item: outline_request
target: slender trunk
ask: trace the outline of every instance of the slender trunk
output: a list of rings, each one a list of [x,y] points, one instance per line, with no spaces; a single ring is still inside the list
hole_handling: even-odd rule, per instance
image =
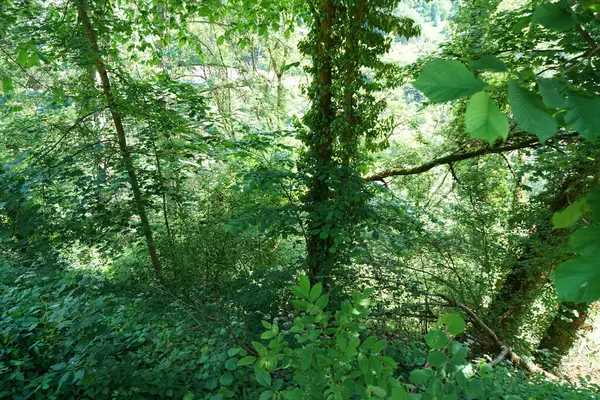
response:
[[[283,115],[283,84],[282,80],[283,72],[279,72],[276,74],[277,80],[277,104],[276,102],[277,111],[280,116]]]
[[[320,21],[316,20],[317,37],[318,41],[316,59],[314,60],[316,77],[318,84],[318,90],[316,97],[318,111],[319,125],[314,127],[311,150],[316,153],[315,172],[310,182],[309,199],[314,215],[307,244],[307,255],[309,278],[312,284],[324,279],[331,267],[331,255],[330,250],[333,243],[330,236],[322,237],[319,230],[322,226],[323,219],[318,214],[322,208],[326,208],[330,195],[330,188],[327,179],[330,174],[334,139],[331,125],[335,117],[332,98],[333,65],[331,55],[334,44],[332,30],[336,12],[334,0],[323,0]]]
[[[96,67],[101,80],[104,94],[113,119],[118,141],[120,151],[126,169],[133,194],[137,210],[145,237],[152,265],[159,280],[163,279],[162,266],[154,243],[153,236],[146,211],[143,203],[142,196],[130,151],[127,145],[126,137],[122,121],[111,87],[109,76],[104,63],[101,58],[99,48],[95,34],[88,17],[84,2],[80,1],[77,6],[78,16],[81,21],[84,33],[88,41],[93,54]]]
[[[168,213],[167,191],[165,185],[164,178],[162,174],[162,169],[159,154],[156,145],[155,140],[151,139],[152,146],[154,151],[157,170],[158,177],[159,181],[162,200],[163,217],[167,234],[171,247],[171,251],[175,250],[174,249],[174,241],[169,222]]]

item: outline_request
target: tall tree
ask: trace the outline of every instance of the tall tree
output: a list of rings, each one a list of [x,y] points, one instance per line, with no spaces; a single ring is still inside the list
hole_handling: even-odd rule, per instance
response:
[[[396,2],[389,0],[366,1],[362,0],[322,0],[311,4],[311,29],[307,38],[301,45],[301,51],[313,60],[309,71],[313,80],[307,91],[312,106],[303,119],[307,128],[300,137],[306,147],[300,166],[301,173],[308,177],[308,192],[304,206],[309,215],[307,247],[308,274],[312,282],[320,280],[330,281],[333,271],[341,265],[342,257],[347,257],[349,244],[356,244],[356,234],[368,214],[367,202],[370,196],[369,189],[360,174],[364,161],[365,152],[373,148],[372,143],[386,128],[389,121],[379,118],[386,103],[375,97],[377,93],[396,84],[392,74],[398,70],[381,60],[381,56],[389,51],[392,38],[388,33],[393,32],[409,37],[417,35],[419,30],[411,19],[392,16]]]
[[[106,66],[102,58],[102,54],[99,47],[95,31],[88,16],[87,5],[85,1],[80,1],[77,5],[77,11],[84,34],[88,41],[93,59],[102,84],[102,89],[109,109],[112,117],[121,156],[126,169],[139,218],[145,238],[152,265],[159,280],[163,279],[162,265],[155,245],[152,231],[144,203],[136,171],[128,144],[120,110],[115,98],[116,96],[112,87]]]

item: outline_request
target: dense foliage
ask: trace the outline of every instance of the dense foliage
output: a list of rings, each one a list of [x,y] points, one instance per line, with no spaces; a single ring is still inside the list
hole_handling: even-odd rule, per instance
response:
[[[0,0],[0,398],[73,399],[87,398],[272,399],[598,399],[600,379],[600,146],[599,4],[594,0],[561,1],[339,0],[78,1]]]

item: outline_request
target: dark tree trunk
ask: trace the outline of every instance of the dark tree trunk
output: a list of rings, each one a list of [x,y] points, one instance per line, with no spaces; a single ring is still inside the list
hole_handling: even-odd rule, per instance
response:
[[[512,345],[520,329],[519,324],[523,316],[527,314],[532,302],[538,295],[540,291],[549,281],[548,277],[557,264],[563,260],[568,236],[566,231],[553,229],[549,218],[545,217],[534,228],[537,232],[537,237],[530,238],[516,264],[507,275],[500,290],[495,297],[488,310],[486,321],[496,328],[499,335],[507,344]],[[562,210],[583,193],[588,184],[586,180],[589,170],[589,166],[582,166],[581,170],[567,178],[557,195],[550,204],[548,217],[557,212]]]
[[[162,281],[163,276],[162,271],[162,267],[153,238],[153,235],[145,208],[136,172],[134,166],[130,151],[127,144],[125,132],[121,116],[112,91],[109,76],[101,56],[94,30],[91,24],[83,0],[77,6],[78,15],[82,25],[84,33],[89,43],[97,70],[101,80],[103,90],[114,124],[120,151],[128,176],[142,228],[153,267],[158,279]]]
[[[307,243],[307,255],[309,278],[312,284],[324,279],[331,266],[331,255],[330,250],[333,243],[330,237],[321,237],[320,232],[316,232],[321,226],[322,220],[319,216],[320,209],[327,206],[330,197],[328,179],[329,175],[328,170],[331,166],[334,139],[331,125],[335,117],[335,111],[333,107],[332,94],[333,66],[331,56],[334,43],[332,31],[336,10],[333,0],[322,1],[321,20],[317,21],[318,37],[316,67],[315,71],[318,82],[318,92],[316,96],[319,120],[318,131],[313,133],[311,149],[317,156],[315,168],[315,173],[311,179],[308,198],[315,217],[312,222]]]
[[[583,303],[577,304],[564,302],[559,305],[559,310],[546,330],[544,335],[538,347],[539,350],[547,349],[560,357],[554,357],[548,362],[554,367],[559,365],[561,357],[567,355],[578,336],[580,330],[584,325],[587,318],[589,307],[588,303]]]

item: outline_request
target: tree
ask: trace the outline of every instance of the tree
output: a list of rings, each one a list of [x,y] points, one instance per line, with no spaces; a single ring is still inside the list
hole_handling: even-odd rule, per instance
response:
[[[115,94],[111,86],[110,79],[105,65],[102,59],[95,32],[89,20],[85,2],[81,1],[77,6],[77,11],[82,27],[84,33],[89,43],[92,56],[102,83],[102,88],[106,99],[107,105],[111,113],[116,133],[121,156],[125,165],[136,207],[142,227],[151,261],[158,279],[162,281],[163,277],[162,265],[155,245],[152,231],[142,196],[136,171],[130,153],[127,143],[126,135],[119,108],[115,99]]]
[[[305,207],[309,215],[307,249],[308,275],[312,283],[325,279],[329,283],[336,268],[341,267],[340,254],[348,255],[345,247],[352,244],[361,223],[368,215],[367,201],[371,195],[359,173],[364,165],[364,151],[372,149],[374,141],[384,130],[388,121],[379,119],[379,115],[385,106],[385,102],[376,98],[376,92],[395,84],[391,78],[394,68],[379,58],[390,49],[391,39],[386,33],[401,32],[407,37],[418,35],[418,30],[410,19],[394,17],[390,14],[395,5],[393,1],[384,0],[368,3],[364,0],[339,2],[324,0],[315,4],[311,11],[310,34],[301,46],[302,53],[312,59],[312,65],[309,70],[313,81],[307,91],[312,106],[303,119],[307,129],[300,137],[306,147],[300,166],[301,173],[308,177]]]

